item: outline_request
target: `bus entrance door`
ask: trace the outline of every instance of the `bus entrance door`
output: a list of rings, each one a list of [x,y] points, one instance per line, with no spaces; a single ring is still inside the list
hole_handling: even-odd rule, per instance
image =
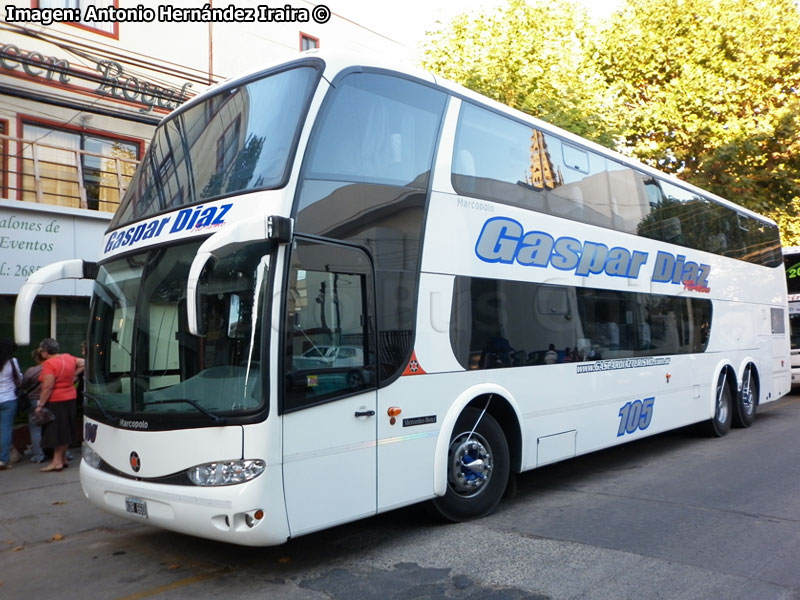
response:
[[[291,535],[295,536],[373,514],[377,507],[376,458],[376,417],[377,401],[374,342],[374,287],[371,263],[365,252],[349,247],[298,239],[292,252],[286,299],[283,342],[283,466],[285,501]]]

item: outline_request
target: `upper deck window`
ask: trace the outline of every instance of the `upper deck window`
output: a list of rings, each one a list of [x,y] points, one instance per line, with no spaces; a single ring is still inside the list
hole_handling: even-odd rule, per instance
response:
[[[322,124],[311,152],[310,166],[306,176],[310,179],[347,182],[362,182],[411,187],[418,189],[426,189],[445,98],[442,93],[431,88],[397,77],[370,73],[353,73],[338,83],[336,99],[329,104],[320,119]]]
[[[131,184],[120,208],[111,224],[112,228],[181,206],[259,189],[274,189],[284,186],[292,163],[298,135],[317,76],[317,70],[309,65],[282,71],[263,78],[223,90],[165,120],[157,129],[149,149]]]
[[[772,267],[780,265],[780,245],[777,227],[681,186],[623,164],[601,153],[564,140],[519,121],[464,101],[461,109],[452,160],[452,186],[457,193],[522,207],[556,216]]]

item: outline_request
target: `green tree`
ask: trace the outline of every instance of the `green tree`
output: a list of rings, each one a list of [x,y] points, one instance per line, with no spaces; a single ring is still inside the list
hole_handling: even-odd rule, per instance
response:
[[[593,38],[593,27],[584,8],[567,0],[536,1],[528,3],[523,0],[509,0],[507,4],[483,13],[466,13],[458,15],[448,24],[429,34],[422,48],[424,67],[509,106],[565,128],[577,134],[609,145],[614,143],[613,126],[604,117],[609,100],[603,95],[607,89],[600,77],[585,64]]]
[[[800,206],[800,122],[797,116],[800,105],[800,14],[793,0],[629,0],[598,35],[593,55],[594,71],[601,75],[616,99],[613,121],[622,135],[621,150],[646,162],[775,219],[781,226],[785,243],[800,244],[800,227],[796,222]]]
[[[629,155],[775,219],[781,227],[784,243],[800,245],[800,84],[800,14],[793,0],[626,0],[602,28],[593,26],[583,9],[566,0],[510,0],[506,5],[480,14],[462,14],[430,36],[423,47],[425,67],[499,101]]]

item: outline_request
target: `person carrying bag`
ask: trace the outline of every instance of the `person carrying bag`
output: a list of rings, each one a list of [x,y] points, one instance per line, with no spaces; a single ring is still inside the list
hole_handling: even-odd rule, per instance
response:
[[[68,448],[74,439],[75,431],[77,391],[74,384],[76,377],[84,370],[84,360],[65,353],[60,353],[58,342],[51,338],[45,338],[39,345],[39,350],[44,361],[40,375],[41,387],[41,394],[34,412],[36,421],[44,423],[49,418],[45,411],[51,411],[53,417],[51,421],[44,424],[42,435],[42,447],[53,448],[53,457],[51,462],[40,470],[44,472],[60,471],[68,466],[66,454]]]
[[[18,412],[28,413],[38,403],[40,382],[38,379],[38,375],[42,367],[32,367],[32,369],[37,369],[35,380],[26,380],[25,374],[17,387],[17,394]]]
[[[42,435],[42,427],[37,422],[36,414],[34,410],[40,400],[41,384],[39,378],[44,360],[37,346],[31,354],[36,364],[26,369],[18,389],[18,410],[27,414],[28,418],[28,428],[30,439],[30,461],[36,463],[42,463],[45,459],[45,455],[41,445]]]

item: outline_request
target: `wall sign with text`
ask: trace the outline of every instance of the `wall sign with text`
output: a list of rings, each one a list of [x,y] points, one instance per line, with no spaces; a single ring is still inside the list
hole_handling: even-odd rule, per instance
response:
[[[0,294],[16,294],[28,276],[43,266],[58,261],[76,258],[92,261],[98,260],[101,242],[110,217],[104,218],[83,215],[77,210],[49,206],[45,212],[39,204],[36,211],[18,208],[21,202],[0,200]],[[69,280],[46,285],[43,294],[68,295],[88,295],[91,291],[91,282]]]

